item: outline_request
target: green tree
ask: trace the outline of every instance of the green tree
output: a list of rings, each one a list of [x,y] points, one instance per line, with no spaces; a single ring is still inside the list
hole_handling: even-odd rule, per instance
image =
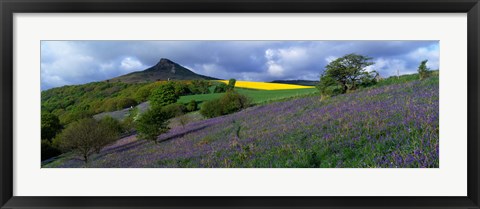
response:
[[[328,97],[337,95],[342,93],[342,87],[336,80],[331,77],[327,76],[324,74],[323,74],[320,76],[320,80],[316,87],[319,91],[322,99],[328,98]]]
[[[157,138],[160,134],[165,133],[168,129],[167,125],[167,121],[169,118],[166,112],[161,109],[161,107],[152,107],[147,111],[140,115],[139,119],[136,122],[136,128],[138,132],[138,137],[141,139],[155,141],[153,142],[157,143]]]
[[[160,107],[175,103],[179,97],[179,95],[175,94],[175,88],[173,82],[168,82],[159,86],[153,90],[150,96],[150,104],[153,106]]]
[[[186,112],[187,112],[186,107],[184,104],[176,103],[172,104],[170,104],[163,107],[162,106],[162,111],[166,113],[166,116],[169,118],[173,118],[182,115]]]
[[[208,81],[202,80],[193,80],[190,86],[190,89],[193,94],[206,94],[210,93],[209,86],[210,88],[210,83]]]
[[[176,95],[181,96],[187,95],[191,94],[191,92],[189,88],[187,83],[183,82],[179,82],[181,81],[177,82],[174,82],[174,90]]]
[[[43,161],[48,159],[59,155],[62,154],[60,150],[53,146],[51,141],[46,139],[42,139],[41,142],[41,160]]]
[[[421,60],[420,66],[419,64],[418,71],[420,80],[423,80],[429,76],[430,70],[426,65],[426,62],[427,64],[428,60],[423,60],[422,62]]]
[[[147,101],[151,94],[151,93],[153,90],[154,89],[160,85],[160,83],[156,82],[155,82],[139,87],[134,94],[135,100],[140,103],[141,102]]]
[[[41,139],[49,140],[50,141],[61,131],[63,127],[60,123],[60,122],[59,118],[55,115],[49,112],[43,112],[41,116]]]
[[[365,77],[369,77],[372,72],[368,72],[366,68],[369,66],[374,64],[374,62],[371,62],[372,58],[365,56],[351,53],[353,54],[348,54],[329,63],[326,67],[322,77],[329,77],[333,79],[340,85],[342,89],[341,93],[345,93],[348,90],[355,90],[360,83],[365,80]]]
[[[227,87],[227,91],[230,91],[234,89],[236,81],[236,80],[232,78],[228,80],[230,81],[229,82]]]
[[[64,131],[60,133],[59,138],[58,144],[62,151],[66,152],[71,151],[82,157],[82,160],[87,164],[90,156],[96,152],[98,153],[104,146],[116,140],[118,135],[116,131],[102,123],[95,120],[91,118],[85,118],[78,121],[72,123],[67,126]]]

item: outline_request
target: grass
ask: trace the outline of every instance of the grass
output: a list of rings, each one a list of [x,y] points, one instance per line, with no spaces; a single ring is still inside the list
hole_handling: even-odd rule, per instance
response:
[[[202,102],[212,100],[218,98],[219,98],[225,93],[212,93],[208,94],[202,94],[192,95],[182,96],[176,101],[179,103],[187,103],[191,101],[192,100],[194,100],[201,103]]]
[[[290,84],[272,83],[263,82],[243,81],[236,81],[235,86],[235,87],[252,89],[261,90],[277,90],[298,89],[309,89],[314,88],[316,87],[310,86],[306,86]],[[229,80],[223,80],[219,81],[228,84]]]
[[[236,90],[240,93],[245,95],[253,100],[253,102],[257,104],[270,102],[271,101],[282,100],[288,98],[296,97],[313,94],[318,92],[319,91],[315,88],[294,89],[282,90],[253,90],[249,89],[237,88]]]
[[[317,92],[316,88],[291,89],[285,90],[257,90],[241,88],[235,88],[238,92],[245,95],[253,100],[253,103],[258,104],[294,97],[302,96],[312,94]],[[193,100],[200,102],[208,101],[213,99],[220,98],[225,93],[213,93],[209,94],[204,94],[183,96],[177,101],[180,103],[187,103]]]
[[[321,101],[318,95],[314,95],[256,106],[233,114],[190,123],[183,127],[178,126],[159,136],[160,143],[141,141],[134,142],[135,146],[107,151],[93,157],[89,167],[182,167],[219,168],[223,167],[246,168],[287,168],[334,167],[351,168],[390,167],[413,168],[426,167],[439,168],[439,85],[438,76],[433,76],[422,81],[407,79],[398,83],[365,89],[355,92],[337,96]],[[83,167],[82,162],[77,160],[50,163],[43,167]]]
[[[412,74],[402,75],[398,77],[396,76],[392,76],[385,79],[380,80],[375,86],[375,87],[379,87],[389,85],[398,84],[419,80],[419,76],[416,72],[415,74]],[[439,75],[439,71],[437,70],[435,71],[431,71],[430,74],[432,77],[436,77],[438,80]]]

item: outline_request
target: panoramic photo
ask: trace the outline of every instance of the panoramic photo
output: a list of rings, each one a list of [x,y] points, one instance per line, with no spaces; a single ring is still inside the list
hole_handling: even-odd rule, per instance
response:
[[[41,41],[41,168],[439,168],[439,41],[223,41]]]

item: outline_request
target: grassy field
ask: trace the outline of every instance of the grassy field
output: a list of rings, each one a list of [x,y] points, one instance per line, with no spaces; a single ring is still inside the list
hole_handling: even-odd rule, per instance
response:
[[[294,97],[302,96],[316,93],[318,89],[314,88],[288,89],[286,90],[257,90],[241,88],[235,88],[235,90],[242,94],[243,94],[252,99],[254,103],[258,104],[287,98]],[[200,101],[201,102],[210,100],[215,99],[220,97],[225,93],[214,93],[210,94],[204,94],[183,96],[177,101],[181,103],[186,103],[192,100]]]
[[[240,88],[244,88],[260,90],[277,90],[298,89],[305,89],[316,88],[313,86],[307,86],[290,84],[272,83],[263,82],[245,81],[236,81],[235,86]],[[228,84],[229,80],[221,80],[219,81]]]

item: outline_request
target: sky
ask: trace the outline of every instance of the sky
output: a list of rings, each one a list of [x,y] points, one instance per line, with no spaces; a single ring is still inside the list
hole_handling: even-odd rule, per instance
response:
[[[105,80],[132,72],[143,70],[154,65],[162,58],[167,58],[199,74],[224,79],[234,78],[238,80],[259,81],[288,80],[318,80],[326,65],[330,62],[349,53],[355,53],[371,57],[375,63],[367,70],[376,70],[384,77],[400,74],[416,73],[419,63],[423,60],[428,59],[427,66],[432,69],[439,69],[439,41],[434,41],[41,41],[41,86],[42,90],[68,85],[73,85]]]

